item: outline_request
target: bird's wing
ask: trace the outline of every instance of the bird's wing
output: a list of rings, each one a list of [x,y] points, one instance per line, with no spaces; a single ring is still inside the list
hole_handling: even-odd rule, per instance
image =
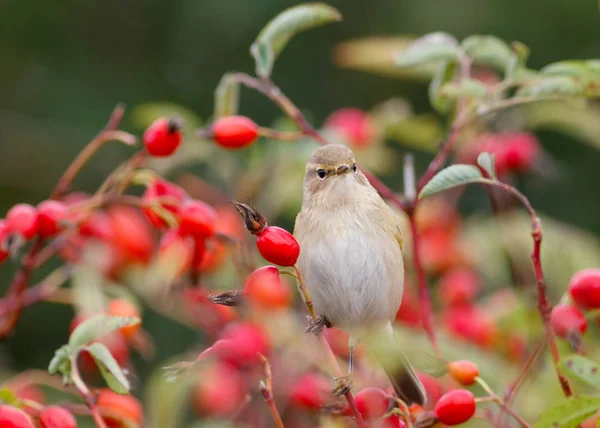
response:
[[[396,226],[394,236],[401,250],[403,249],[403,239],[401,231],[399,226]]]

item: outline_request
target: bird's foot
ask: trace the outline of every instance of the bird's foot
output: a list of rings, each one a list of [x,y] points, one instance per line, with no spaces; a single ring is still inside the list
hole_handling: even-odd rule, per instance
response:
[[[332,393],[336,396],[340,396],[344,395],[350,391],[353,385],[352,380],[350,375],[333,378],[334,386]]]
[[[330,327],[331,325],[327,319],[323,316],[319,316],[314,320],[309,317],[309,324],[305,331],[307,334],[311,334],[318,335],[322,332],[325,327]]]

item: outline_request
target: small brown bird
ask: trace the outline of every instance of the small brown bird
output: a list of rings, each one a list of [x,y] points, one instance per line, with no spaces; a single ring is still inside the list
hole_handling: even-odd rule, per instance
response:
[[[358,168],[352,151],[344,145],[325,145],[315,150],[307,163],[303,186],[303,200],[301,212],[297,216],[294,233],[301,247],[298,265],[304,277],[317,314],[325,318],[329,324],[347,330],[350,334],[350,353],[349,369],[352,373],[354,347],[357,342],[357,332],[366,327],[380,327],[388,331],[390,340],[396,340],[391,324],[399,308],[403,294],[404,272],[402,253],[403,240],[396,216]],[[388,374],[398,396],[407,402],[423,404],[425,400],[424,389],[405,359],[394,374]]]

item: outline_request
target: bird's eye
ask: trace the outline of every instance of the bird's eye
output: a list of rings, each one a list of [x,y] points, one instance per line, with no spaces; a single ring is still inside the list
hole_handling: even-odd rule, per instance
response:
[[[357,171],[357,167],[355,162],[352,166],[352,171],[355,172]]]
[[[322,169],[319,169],[317,172],[317,174],[320,179],[324,179],[326,176],[326,171]]]

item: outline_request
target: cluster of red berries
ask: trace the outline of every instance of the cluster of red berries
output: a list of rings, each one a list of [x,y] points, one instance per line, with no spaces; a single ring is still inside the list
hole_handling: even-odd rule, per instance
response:
[[[477,158],[480,153],[485,152],[493,154],[495,158],[495,162],[496,172],[500,175],[511,172],[520,173],[530,170],[541,153],[541,147],[538,140],[533,134],[524,132],[504,132],[495,134],[484,134],[478,137],[476,141],[464,147],[459,154],[459,161],[472,164],[477,165]]]
[[[551,323],[556,334],[560,337],[570,339],[575,339],[586,332],[588,326],[584,311],[587,311],[600,309],[600,269],[585,269],[575,274],[571,279],[568,289],[569,294],[573,304],[559,304],[553,310],[551,316]]]

